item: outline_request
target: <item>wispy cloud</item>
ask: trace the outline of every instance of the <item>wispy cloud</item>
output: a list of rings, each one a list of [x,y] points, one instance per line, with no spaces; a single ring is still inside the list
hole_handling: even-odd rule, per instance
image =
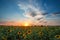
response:
[[[34,21],[35,23],[39,23],[42,22],[43,23],[47,22],[47,21],[45,21],[47,19],[45,18],[47,16],[49,17],[48,14],[52,16],[52,15],[56,15],[59,14],[60,12],[57,12],[57,13],[52,13],[52,15],[51,15],[51,13],[44,12],[44,10],[40,9],[40,7],[39,6],[37,6],[38,5],[38,3],[36,3],[36,0],[28,0],[28,2],[27,3],[24,3],[23,2],[18,4],[19,8],[24,11],[23,15],[26,18],[30,19],[30,20]],[[47,5],[45,2],[44,5],[46,9],[49,9]],[[28,2],[30,2],[28,3]],[[35,5],[36,4],[36,5]]]
[[[36,20],[40,18],[43,19],[40,17],[44,17],[44,15],[42,15],[42,13],[44,11],[39,10],[39,8],[37,8],[33,5],[29,4],[25,5],[26,4],[19,4],[17,5],[21,8],[20,9],[24,10],[24,11],[23,15],[28,18],[30,18],[31,21],[32,19]]]
[[[52,16],[56,16],[60,15],[60,12],[56,12],[52,13]]]

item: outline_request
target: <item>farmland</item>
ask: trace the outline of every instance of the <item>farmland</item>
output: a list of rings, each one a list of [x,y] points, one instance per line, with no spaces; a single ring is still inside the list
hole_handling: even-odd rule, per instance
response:
[[[60,40],[60,26],[26,26],[28,27],[20,26],[0,26],[0,40]]]

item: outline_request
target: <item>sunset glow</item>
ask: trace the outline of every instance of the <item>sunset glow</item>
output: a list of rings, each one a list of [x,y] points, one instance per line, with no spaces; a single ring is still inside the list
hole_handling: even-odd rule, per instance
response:
[[[29,26],[31,25],[27,22],[25,22],[24,21],[23,26]]]
[[[24,26],[29,26],[29,24],[27,23],[25,23]]]
[[[60,38],[60,0],[0,0],[0,40],[59,40]]]
[[[7,25],[20,26],[27,26],[40,25],[46,25],[45,23],[46,21],[47,25],[59,25],[60,25],[60,0],[56,1],[58,0],[0,0],[0,7],[1,5],[0,10],[0,25]]]

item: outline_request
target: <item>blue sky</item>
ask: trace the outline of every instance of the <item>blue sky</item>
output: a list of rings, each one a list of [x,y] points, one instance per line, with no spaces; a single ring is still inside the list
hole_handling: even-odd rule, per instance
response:
[[[24,21],[25,20],[31,20],[33,23],[33,20],[36,24],[37,20],[39,22],[41,21],[36,19],[38,19],[42,17],[44,17],[41,19],[45,21],[46,20],[48,24],[51,24],[53,21],[53,25],[55,22],[55,24],[60,25],[60,0],[0,0],[0,22],[6,22],[4,21],[8,22],[6,21],[11,21],[18,22],[22,20]],[[47,13],[46,15],[42,15],[46,13]],[[1,24],[2,23],[0,23],[0,24]]]

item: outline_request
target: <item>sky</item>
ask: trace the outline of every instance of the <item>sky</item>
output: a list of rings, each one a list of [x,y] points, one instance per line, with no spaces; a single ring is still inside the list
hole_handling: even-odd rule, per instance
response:
[[[60,25],[60,0],[0,0],[0,25],[21,25],[25,22],[30,23],[32,25]]]

